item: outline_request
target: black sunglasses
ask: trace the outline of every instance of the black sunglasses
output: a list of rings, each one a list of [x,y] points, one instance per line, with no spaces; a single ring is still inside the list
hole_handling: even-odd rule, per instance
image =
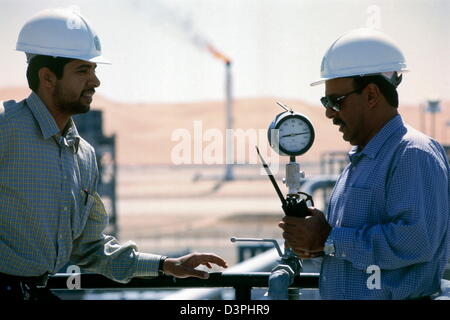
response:
[[[361,92],[364,87],[357,89],[338,97],[326,96],[322,97],[320,100],[322,104],[325,108],[330,108],[338,112],[342,109],[340,103],[346,98],[350,95],[354,93]]]

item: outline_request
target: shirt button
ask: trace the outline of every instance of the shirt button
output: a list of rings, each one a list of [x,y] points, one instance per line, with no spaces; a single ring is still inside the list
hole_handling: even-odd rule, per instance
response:
[[[68,209],[65,205],[64,210],[64,211],[68,211],[66,210]]]
[[[342,257],[346,257],[346,254],[344,253],[341,254]]]
[[[67,181],[67,176],[66,175],[63,177],[65,181],[66,179]]]

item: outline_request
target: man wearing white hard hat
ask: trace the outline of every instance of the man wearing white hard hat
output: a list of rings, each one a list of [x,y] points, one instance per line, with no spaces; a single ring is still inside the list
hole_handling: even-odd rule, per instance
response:
[[[147,276],[157,276],[163,273],[177,277],[189,277],[207,278],[209,273],[194,269],[201,264],[210,267],[212,263],[226,268],[226,261],[214,254],[195,253],[176,258],[169,258],[159,255],[139,252],[135,244],[130,242],[120,245],[114,237],[101,234],[108,223],[108,216],[102,201],[97,192],[97,185],[99,177],[94,150],[78,133],[71,116],[89,111],[95,90],[100,84],[95,72],[98,63],[110,63],[102,57],[100,39],[86,19],[76,12],[69,10],[48,10],[41,12],[26,23],[20,32],[16,49],[26,53],[28,65],[27,78],[32,92],[28,98],[19,102],[11,100],[0,104],[0,295],[0,299],[53,299],[57,297],[45,288],[48,274],[55,273],[69,262],[78,266],[84,271],[100,273],[118,282],[128,282],[132,277]]]
[[[358,29],[342,35],[332,44],[323,57],[321,68],[321,79],[311,85],[325,84],[325,96],[321,99],[326,115],[339,129],[344,139],[353,146],[349,153],[350,163],[342,172],[334,187],[326,215],[315,208],[310,209],[311,216],[305,219],[286,217],[280,224],[286,244],[302,257],[311,258],[323,255],[320,277],[320,294],[323,299],[428,299],[439,290],[441,281],[449,255],[450,231],[449,203],[450,191],[449,181],[450,175],[449,163],[445,151],[438,142],[405,124],[398,111],[399,103],[397,88],[402,79],[402,73],[407,71],[404,56],[393,40],[380,31],[369,29]]]

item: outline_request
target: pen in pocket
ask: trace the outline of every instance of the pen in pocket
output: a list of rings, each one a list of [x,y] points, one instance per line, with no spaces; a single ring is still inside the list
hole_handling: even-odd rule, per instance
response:
[[[83,189],[84,192],[86,196],[85,198],[85,202],[84,205],[87,205],[87,203],[89,196],[89,191],[87,189]]]

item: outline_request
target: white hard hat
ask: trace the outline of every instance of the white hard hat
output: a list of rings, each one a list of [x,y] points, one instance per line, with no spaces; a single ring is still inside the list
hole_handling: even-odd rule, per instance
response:
[[[101,47],[99,38],[87,20],[74,10],[68,9],[49,9],[40,12],[25,23],[20,32],[16,46],[16,50],[27,53],[27,56],[40,55],[78,59],[95,63],[100,63],[109,64],[110,62],[103,58],[101,51]]]
[[[393,40],[378,30],[366,28],[362,28],[348,32],[337,39],[329,48],[326,52],[322,60],[321,69],[321,79],[315,82],[311,83],[311,86],[321,84],[328,80],[337,78],[378,74],[382,74],[390,81],[390,76],[395,72],[398,74],[407,71],[405,59],[401,51]]]

